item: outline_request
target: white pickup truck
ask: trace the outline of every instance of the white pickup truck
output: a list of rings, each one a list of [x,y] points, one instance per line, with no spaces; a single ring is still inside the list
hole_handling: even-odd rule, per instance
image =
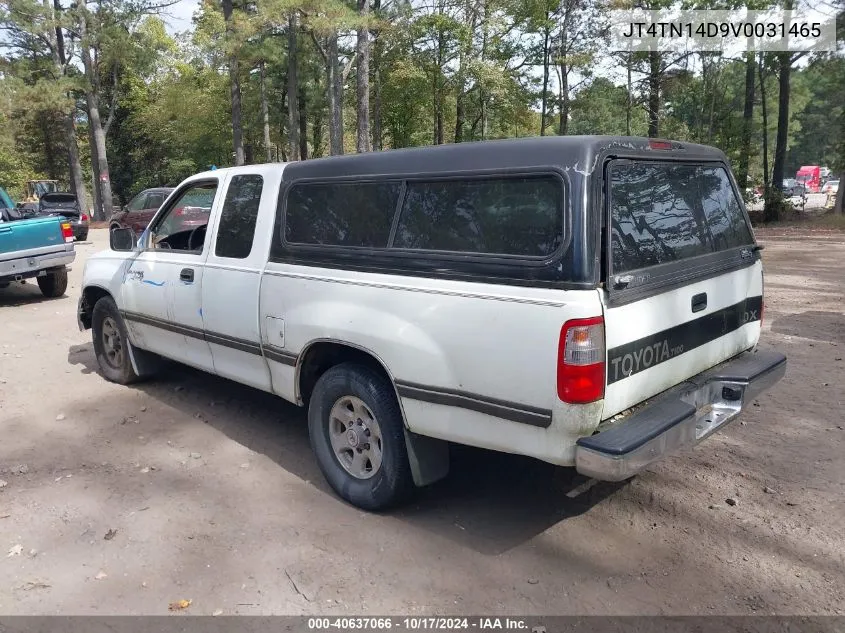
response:
[[[759,250],[725,156],[716,149],[693,144],[620,137],[549,137],[422,148],[217,170],[190,177],[171,194],[137,242],[128,228],[111,232],[111,250],[91,257],[86,264],[79,308],[79,328],[92,328],[95,353],[105,378],[124,384],[153,374],[162,356],[264,390],[307,408],[311,443],[322,471],[338,495],[363,509],[383,509],[448,472],[449,441],[530,456],[606,480],[625,480],[664,455],[692,445],[735,418],[742,408],[785,374],[786,358],[777,352],[756,350],[763,316],[763,276]]]

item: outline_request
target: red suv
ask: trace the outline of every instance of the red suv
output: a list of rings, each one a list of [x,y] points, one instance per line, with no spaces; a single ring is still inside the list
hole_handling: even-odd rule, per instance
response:
[[[114,214],[110,220],[109,229],[124,227],[132,228],[136,235],[140,235],[144,231],[155,214],[173,190],[173,188],[154,188],[145,190],[138,194],[120,211]]]

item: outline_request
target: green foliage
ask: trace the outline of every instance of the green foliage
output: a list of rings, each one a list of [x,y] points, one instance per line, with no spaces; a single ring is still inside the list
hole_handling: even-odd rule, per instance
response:
[[[254,0],[236,3],[228,31],[219,0],[202,0],[191,32],[173,38],[145,0],[89,1],[85,15],[75,3],[55,17],[43,0],[7,0],[0,5],[0,23],[7,37],[0,67],[0,185],[19,195],[24,180],[38,176],[68,180],[66,139],[61,128],[61,114],[75,112],[84,168],[91,170],[83,95],[87,86],[80,71],[78,43],[69,36],[84,16],[97,65],[94,80],[103,121],[108,123],[107,147],[115,192],[124,202],[143,187],[172,184],[211,165],[233,164],[229,60],[234,54],[239,62],[244,142],[248,161],[265,159],[259,64],[264,68],[271,146],[281,159],[289,146],[287,16],[298,13],[297,56],[298,94],[309,158],[327,154],[330,122],[327,77],[329,37],[338,35],[338,68],[343,77],[343,118],[346,149],[355,147],[356,111],[355,37],[365,23],[352,0]],[[372,11],[366,21],[374,41],[370,85],[370,114],[386,149],[430,144],[441,135],[444,141],[473,140],[539,134],[544,60],[549,65],[544,133],[557,132],[560,112],[568,112],[568,134],[624,134],[647,135],[648,55],[637,54],[632,57],[631,92],[618,79],[625,74],[624,57],[612,56],[603,39],[603,19],[611,3],[603,0],[371,0]],[[731,161],[738,162],[743,128],[745,67],[743,60],[701,52],[685,57],[660,55],[659,135],[714,145],[723,149]],[[845,170],[845,59],[840,55],[817,55],[793,70],[790,92],[787,174],[802,164],[819,164]],[[749,171],[754,182],[763,179],[762,140],[767,137],[771,170],[777,125],[778,89],[773,56],[766,56],[763,71],[768,113],[767,130],[762,127],[760,84],[756,86]],[[58,23],[66,33],[71,62],[57,74],[47,36]],[[694,7],[759,6],[758,0],[687,3]],[[605,76],[606,59],[617,59],[616,83]],[[671,4],[671,0],[648,0],[649,8]],[[560,77],[565,76],[567,88],[559,94]],[[627,0],[617,0],[613,7],[633,4]]]

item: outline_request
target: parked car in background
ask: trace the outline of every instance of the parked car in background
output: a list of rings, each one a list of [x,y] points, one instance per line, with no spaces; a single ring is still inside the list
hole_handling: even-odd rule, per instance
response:
[[[784,179],[782,183],[781,190],[784,196],[788,198],[793,197],[801,197],[806,196],[807,191],[805,186],[801,183],[794,179]]]
[[[89,216],[81,210],[77,197],[73,194],[68,192],[53,192],[43,194],[38,203],[38,215],[42,216],[55,215],[61,216],[71,225],[75,241],[84,241],[88,239],[89,225]]]
[[[136,235],[140,235],[146,228],[152,218],[173,190],[173,188],[153,188],[142,191],[138,194],[120,211],[114,214],[110,220],[109,225],[110,229],[126,227],[132,228]]]
[[[830,195],[836,195],[838,192],[839,184],[840,180],[831,180],[826,182],[822,189],[822,193]]]

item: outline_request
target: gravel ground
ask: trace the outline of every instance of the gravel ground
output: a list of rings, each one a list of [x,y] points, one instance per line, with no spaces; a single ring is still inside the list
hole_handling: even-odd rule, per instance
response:
[[[775,346],[789,355],[788,376],[735,423],[688,453],[666,460],[625,485],[597,484],[588,489],[571,472],[517,457],[456,448],[451,476],[421,493],[410,506],[388,515],[366,514],[341,502],[327,488],[310,453],[303,412],[271,396],[176,365],[156,381],[129,388],[108,383],[97,374],[89,333],[77,332],[75,314],[83,261],[107,243],[106,231],[93,230],[92,242],[80,245],[67,297],[45,301],[33,283],[0,292],[0,614],[166,614],[171,602],[190,599],[187,614],[273,614],[841,614],[845,608],[845,494],[845,424],[843,416],[845,357],[844,234],[761,231],[767,274],[763,346]]]

